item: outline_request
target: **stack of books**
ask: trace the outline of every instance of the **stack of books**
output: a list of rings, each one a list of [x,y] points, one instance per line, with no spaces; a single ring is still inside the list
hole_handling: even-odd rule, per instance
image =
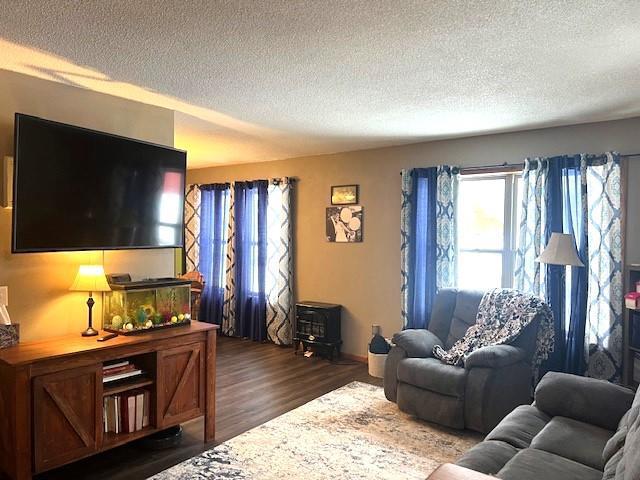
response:
[[[105,383],[122,380],[128,378],[138,376],[142,374],[142,370],[138,369],[135,365],[126,360],[124,361],[120,361],[116,363],[108,364],[103,366],[103,383]]]
[[[137,389],[124,392],[120,394],[111,395],[104,398],[103,416],[104,430],[105,433],[132,433],[141,430],[149,425],[150,397],[150,391],[143,389]]]

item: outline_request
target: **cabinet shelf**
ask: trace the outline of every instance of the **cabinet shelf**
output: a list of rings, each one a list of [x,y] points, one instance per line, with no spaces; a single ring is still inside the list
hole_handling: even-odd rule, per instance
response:
[[[113,448],[144,437],[158,430],[152,426],[148,426],[144,428],[135,432],[127,433],[117,433],[109,432],[103,434],[103,450]]]
[[[141,388],[147,386],[152,385],[156,382],[154,380],[148,377],[134,377],[131,379],[125,379],[121,381],[115,382],[111,384],[104,384],[103,389],[103,396],[108,396],[124,392],[130,390]]]

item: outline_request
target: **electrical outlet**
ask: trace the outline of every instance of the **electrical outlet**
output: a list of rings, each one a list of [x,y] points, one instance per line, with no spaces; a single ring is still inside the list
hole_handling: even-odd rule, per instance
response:
[[[0,286],[0,305],[8,306],[8,287],[6,286]]]

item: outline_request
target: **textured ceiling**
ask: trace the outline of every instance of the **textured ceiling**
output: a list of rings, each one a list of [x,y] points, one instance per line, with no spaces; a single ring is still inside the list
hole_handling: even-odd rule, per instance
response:
[[[636,0],[519,1],[299,0],[233,1],[70,0],[0,1],[0,67],[176,109],[176,145],[188,149],[191,168],[220,163],[256,161],[374,147],[458,136],[640,116],[640,2]]]

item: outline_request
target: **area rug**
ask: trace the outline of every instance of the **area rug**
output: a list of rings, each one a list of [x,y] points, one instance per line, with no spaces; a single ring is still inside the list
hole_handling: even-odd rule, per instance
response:
[[[358,382],[353,382],[238,436],[200,455],[153,476],[154,480],[217,479],[271,479],[302,478],[306,480],[325,479],[425,479],[439,464],[453,461],[482,439],[479,435],[446,429],[417,420],[400,412],[395,404],[387,401],[381,387]]]

